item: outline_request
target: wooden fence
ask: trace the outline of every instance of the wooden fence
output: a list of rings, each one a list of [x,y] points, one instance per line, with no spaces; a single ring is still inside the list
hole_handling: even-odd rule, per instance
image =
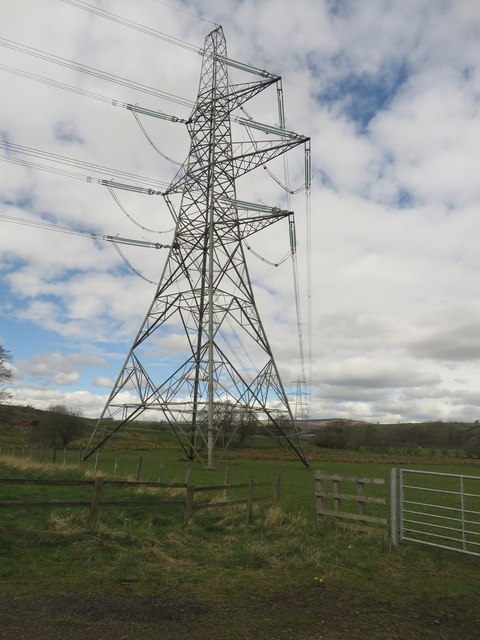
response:
[[[19,446],[0,446],[0,456],[2,455],[20,458],[27,458],[33,461],[49,464],[73,464],[77,466],[83,466],[82,455],[83,449],[67,449],[66,447],[62,449],[39,448]],[[103,460],[98,448],[92,461],[95,473],[103,473],[106,475],[110,475],[112,471],[111,467],[102,469],[102,464]],[[130,471],[134,471],[132,475],[136,481],[140,481],[143,467],[143,457],[140,453],[136,462],[130,461],[129,466]],[[113,459],[113,477],[118,478],[126,475],[125,469],[122,469],[122,461],[121,454],[116,452]],[[164,479],[165,464],[163,458],[159,458],[158,465],[157,482],[162,483]],[[185,484],[190,482],[191,461],[187,461],[185,465]],[[229,484],[229,477],[230,471],[229,467],[225,467],[225,484]],[[121,469],[124,473],[120,473]]]
[[[320,470],[314,472],[316,512],[317,517],[332,518],[339,524],[346,526],[353,525],[357,528],[368,530],[376,526],[388,526],[387,518],[369,515],[365,512],[367,504],[386,505],[386,499],[366,495],[366,487],[370,485],[385,485],[385,480],[377,478],[357,477],[344,476],[336,474],[329,474]],[[341,485],[356,486],[356,493],[343,493]],[[343,502],[356,503],[357,510],[344,510]]]
[[[51,510],[62,508],[88,508],[86,527],[87,532],[95,532],[100,508],[119,508],[140,507],[148,509],[156,509],[165,505],[177,505],[183,508],[184,523],[188,525],[192,521],[193,511],[208,508],[223,508],[236,504],[245,504],[245,521],[250,522],[255,504],[279,506],[281,476],[277,473],[273,487],[273,495],[255,495],[255,488],[268,486],[272,487],[272,483],[264,482],[233,483],[217,485],[198,486],[188,483],[166,483],[111,480],[98,476],[92,480],[11,479],[0,479],[0,485],[10,485],[64,487],[92,486],[91,496],[89,500],[31,500],[0,501],[0,509],[15,508],[43,508]],[[147,499],[138,497],[126,500],[112,500],[104,498],[103,491],[106,486],[138,489],[147,488],[151,490],[179,489],[185,491],[181,499],[168,498],[151,498]],[[194,496],[202,492],[222,492],[216,499],[196,501]],[[232,490],[245,490],[245,497],[229,498]],[[29,531],[0,527],[0,531],[7,531],[25,534]],[[49,533],[37,531],[33,533]]]

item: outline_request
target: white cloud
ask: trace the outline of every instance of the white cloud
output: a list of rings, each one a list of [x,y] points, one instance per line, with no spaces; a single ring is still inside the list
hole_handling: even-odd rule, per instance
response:
[[[78,353],[63,354],[58,352],[48,353],[44,352],[34,356],[27,360],[21,360],[17,361],[15,367],[17,376],[20,380],[24,380],[27,376],[36,384],[47,384],[51,382],[60,385],[72,385],[80,379],[79,368],[92,366],[97,367],[104,364],[104,360],[95,356],[89,356]]]
[[[115,381],[111,378],[100,376],[93,380],[93,384],[97,386],[104,387],[110,389],[112,389],[113,386]]]
[[[300,0],[294,12],[287,0],[192,1],[174,10],[161,3],[119,1],[101,6],[201,47],[212,21],[223,24],[230,56],[282,74],[288,128],[311,135],[314,172],[312,195],[312,331],[304,327],[305,353],[312,353],[313,414],[383,420],[477,417],[480,349],[478,337],[478,200],[480,64],[479,8],[475,3],[399,0],[386,3]],[[18,399],[39,406],[74,403],[89,415],[98,415],[106,398],[89,385],[108,388],[116,376],[151,301],[155,289],[132,273],[109,244],[0,221],[1,316],[3,344],[13,352],[18,375],[14,390]],[[177,168],[155,152],[128,111],[0,71],[3,85],[0,139],[170,182]],[[192,99],[197,91],[201,56],[59,2],[20,0],[5,7],[0,36]],[[1,162],[0,214],[41,220],[96,233],[170,241],[171,233],[155,235],[133,224],[102,186]],[[291,265],[272,268],[247,251],[247,258],[262,319],[287,386],[301,375]],[[185,116],[188,108],[85,75],[2,47],[2,62],[110,97]],[[123,206],[144,228],[171,230],[171,216],[161,199],[118,191]],[[181,161],[188,152],[188,136],[183,126],[145,118],[142,122],[157,145],[170,157]],[[239,196],[287,207],[286,193],[262,171],[239,181]],[[252,249],[275,263],[288,251],[288,229],[280,223],[249,239]],[[305,218],[301,193],[290,200],[296,214],[303,321],[307,319],[305,260]],[[125,249],[128,260],[150,280],[160,277],[166,251]],[[157,338],[152,346],[157,364],[176,353],[184,339],[174,334]],[[258,100],[258,116],[274,123],[278,116],[274,90],[269,100]],[[292,186],[302,182],[303,157],[293,154],[289,166]],[[274,171],[283,180],[283,164],[278,161]]]

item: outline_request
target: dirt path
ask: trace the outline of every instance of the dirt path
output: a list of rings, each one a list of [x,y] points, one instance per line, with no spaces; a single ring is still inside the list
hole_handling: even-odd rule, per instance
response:
[[[478,640],[480,625],[480,597],[473,603],[457,603],[455,615],[447,614],[441,601],[425,606],[420,601],[414,606],[390,602],[387,593],[382,602],[373,603],[359,594],[348,594],[327,590],[309,590],[285,594],[285,600],[262,601],[261,595],[246,597],[241,610],[235,609],[227,603],[210,608],[198,602],[163,596],[136,596],[128,594],[74,594],[0,597],[0,640],[217,640],[276,640],[280,639],[305,640]],[[452,611],[451,601],[447,610]]]

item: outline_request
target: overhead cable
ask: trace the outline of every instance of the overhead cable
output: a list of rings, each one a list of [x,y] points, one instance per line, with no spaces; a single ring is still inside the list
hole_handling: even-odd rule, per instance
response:
[[[63,67],[72,69],[88,75],[100,78],[109,82],[127,87],[143,93],[175,102],[184,106],[191,107],[191,101],[126,78],[107,72],[73,61],[49,53],[17,42],[0,37],[0,46],[12,49],[28,55],[54,63]]]
[[[304,190],[305,189],[305,185],[301,185],[301,186],[294,190],[289,189],[289,187],[281,182],[273,173],[268,167],[264,165],[263,168],[272,179],[284,190],[288,193],[292,195],[294,195]]]
[[[166,188],[169,184],[147,177],[120,170],[57,154],[10,142],[4,140],[0,140],[0,148],[5,150],[7,154],[0,156],[3,160],[34,168],[38,168],[60,174],[83,179],[92,182],[97,182],[101,184],[105,184],[109,183],[113,186],[120,186],[111,179],[100,179],[87,175],[78,173],[63,169],[57,170],[53,167],[46,165],[41,165],[28,161],[24,161],[16,156],[18,154],[41,159],[59,165],[81,169],[132,181],[139,184],[141,186],[130,185],[132,190],[144,192],[144,188],[149,187],[145,192],[161,193],[152,189]],[[123,185],[124,189],[129,185]]]
[[[39,74],[30,72],[16,67],[0,64],[0,70],[30,80],[63,90],[108,104],[146,115],[166,120],[172,122],[187,123],[187,120],[171,115],[159,110],[155,110],[143,107],[137,104],[133,104],[116,99],[91,91],[62,82],[53,79]],[[194,103],[183,98],[169,94],[165,94],[163,98],[192,108]]]
[[[147,35],[151,36],[171,44],[203,56],[205,51],[198,46],[183,40],[147,26],[101,8],[90,4],[81,0],[62,0],[63,2],[84,10]],[[280,77],[267,71],[239,61],[220,55],[214,56],[226,65],[254,74],[274,79]]]
[[[94,14],[122,25],[159,39],[174,45],[188,50],[192,52],[202,54],[204,51],[197,46],[175,37],[171,36],[162,32],[123,17],[119,15],[89,4],[81,0],[62,0],[63,2],[87,11]]]
[[[157,249],[166,248],[171,248],[172,245],[155,242],[139,239],[135,239],[123,237],[116,235],[101,234],[96,232],[71,228],[48,222],[37,220],[27,219],[10,216],[0,213],[0,220],[21,225],[78,236],[87,237],[93,240],[100,240],[114,243],[140,247]]]
[[[248,251],[252,253],[256,257],[263,262],[270,265],[270,266],[277,267],[281,266],[291,255],[290,249],[283,258],[276,262],[270,260],[266,258],[257,252],[245,241],[245,245]]]
[[[312,170],[311,159],[311,147],[309,141],[305,146],[305,199],[306,221],[306,236],[307,258],[307,329],[308,351],[308,388],[311,389],[312,371],[312,222],[311,199]]]
[[[167,233],[172,233],[175,229],[165,230],[167,231],[155,230],[151,229],[142,225],[131,216],[121,202],[111,186],[107,185],[107,188],[113,198],[119,207],[129,220],[138,227],[147,232],[160,234]]]
[[[162,195],[162,191],[130,184],[116,182],[110,179],[102,179],[58,167],[51,166],[4,154],[0,154],[0,161],[7,162],[27,168],[36,170],[40,170],[45,172],[85,181],[105,186],[150,195]]]
[[[272,126],[254,121],[252,117],[243,106],[240,106],[241,111],[248,117],[242,118],[237,116],[232,119],[244,127],[250,141],[255,148],[258,148],[258,141],[255,140],[250,129],[257,129],[269,133],[275,134],[288,139],[301,139],[306,143],[310,138],[286,130],[281,127]],[[304,184],[296,189],[292,190],[288,183],[289,183],[288,171],[286,171],[286,180],[287,184],[282,183],[265,164],[263,168],[272,179],[284,190],[289,194],[293,195],[305,189]],[[284,124],[283,103],[279,98],[279,112],[280,122]]]
[[[113,246],[124,262],[129,268],[131,270],[138,276],[150,284],[157,285],[158,283],[154,281],[149,279],[139,272],[130,262],[126,257],[124,253],[122,252],[115,239],[113,239],[112,242]]]
[[[191,16],[199,20],[199,21],[206,22],[215,26],[215,27],[219,27],[220,25],[219,24],[190,12],[182,9],[180,9],[160,0],[154,0],[155,2],[159,4],[167,7],[178,12]]]
[[[161,156],[166,160],[178,166],[182,166],[183,163],[178,162],[165,155],[156,145],[151,138],[147,132],[141,121],[137,113],[132,110],[132,112],[138,124],[144,135],[150,144],[155,150]]]

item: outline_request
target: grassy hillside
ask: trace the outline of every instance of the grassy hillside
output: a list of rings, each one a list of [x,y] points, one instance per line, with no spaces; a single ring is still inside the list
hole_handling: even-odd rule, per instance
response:
[[[30,637],[33,627],[37,638],[80,640],[96,636],[105,640],[157,640],[164,637],[170,640],[321,640],[475,640],[480,626],[480,592],[478,588],[480,558],[406,543],[392,549],[386,535],[356,533],[316,521],[314,510],[313,470],[388,478],[391,466],[405,466],[455,473],[480,474],[480,459],[458,457],[446,451],[391,449],[339,449],[305,445],[312,467],[306,470],[287,449],[276,449],[262,436],[247,438],[246,447],[227,450],[224,461],[211,471],[194,462],[190,469],[191,482],[200,485],[222,482],[227,465],[231,481],[272,481],[278,471],[282,475],[281,509],[255,510],[253,521],[246,525],[242,507],[230,506],[227,511],[211,509],[196,513],[191,525],[185,528],[180,507],[101,510],[97,533],[85,533],[86,510],[77,508],[42,511],[19,507],[0,510],[3,526],[49,531],[49,535],[18,535],[0,530],[0,637]],[[186,460],[171,432],[150,423],[137,423],[119,434],[99,453],[99,473],[112,476],[116,459],[118,476],[133,476],[142,457],[142,479],[157,481],[161,467],[164,482],[181,482],[185,478]],[[58,457],[55,465],[40,463],[41,451],[28,448],[32,420],[40,420],[43,413],[28,407],[0,406],[0,477],[92,477],[95,457],[78,466],[78,446]],[[59,499],[53,490],[0,486],[0,500],[37,499]],[[5,455],[12,446],[24,447],[23,455]],[[376,515],[388,516],[388,507],[374,506]],[[64,488],[60,499],[72,498],[73,490]],[[88,429],[93,428],[94,420],[84,420]],[[378,489],[388,496],[388,486]]]
[[[405,454],[426,457],[464,457],[480,458],[480,423],[436,422],[393,424],[369,424],[358,420],[313,420],[300,425],[304,444],[310,457],[317,458],[317,448],[365,453],[401,455]],[[168,426],[163,423],[137,420],[118,431],[108,443],[108,448],[120,450],[129,449],[153,449],[177,445]],[[26,446],[31,444],[32,425],[48,419],[48,412],[26,406],[0,405],[0,446]],[[255,450],[276,449],[275,441],[261,434],[247,436],[232,442],[232,449]],[[95,425],[97,419],[81,418],[84,426],[83,436],[73,443],[79,446],[85,444]],[[258,456],[271,457],[277,455],[273,451],[261,453],[257,451]],[[233,451],[234,458],[237,453]]]
[[[102,511],[98,533],[86,535],[83,530],[85,515],[80,509],[55,510],[45,524],[55,536],[17,536],[0,532],[2,559],[0,574],[0,637],[27,637],[34,627],[36,637],[52,640],[100,637],[104,640],[157,640],[164,637],[170,640],[249,640],[292,640],[397,640],[475,640],[480,622],[480,594],[478,588],[480,559],[411,544],[391,549],[387,538],[333,528],[322,522],[316,522],[307,506],[313,499],[312,472],[296,463],[237,461],[233,477],[271,475],[275,464],[284,475],[282,510],[255,511],[253,523],[245,524],[242,511],[233,505],[229,510],[198,512],[189,528],[183,525],[181,512],[111,510]],[[0,476],[71,477],[84,475],[75,467],[42,465],[17,458],[0,457]],[[38,516],[31,510],[20,511],[17,516],[39,528]],[[212,474],[197,467],[191,472],[198,483]],[[387,473],[388,465],[371,468],[370,475]],[[172,475],[179,475],[181,467],[174,468],[174,452],[168,466]],[[359,472],[360,467],[345,464],[343,471]]]

